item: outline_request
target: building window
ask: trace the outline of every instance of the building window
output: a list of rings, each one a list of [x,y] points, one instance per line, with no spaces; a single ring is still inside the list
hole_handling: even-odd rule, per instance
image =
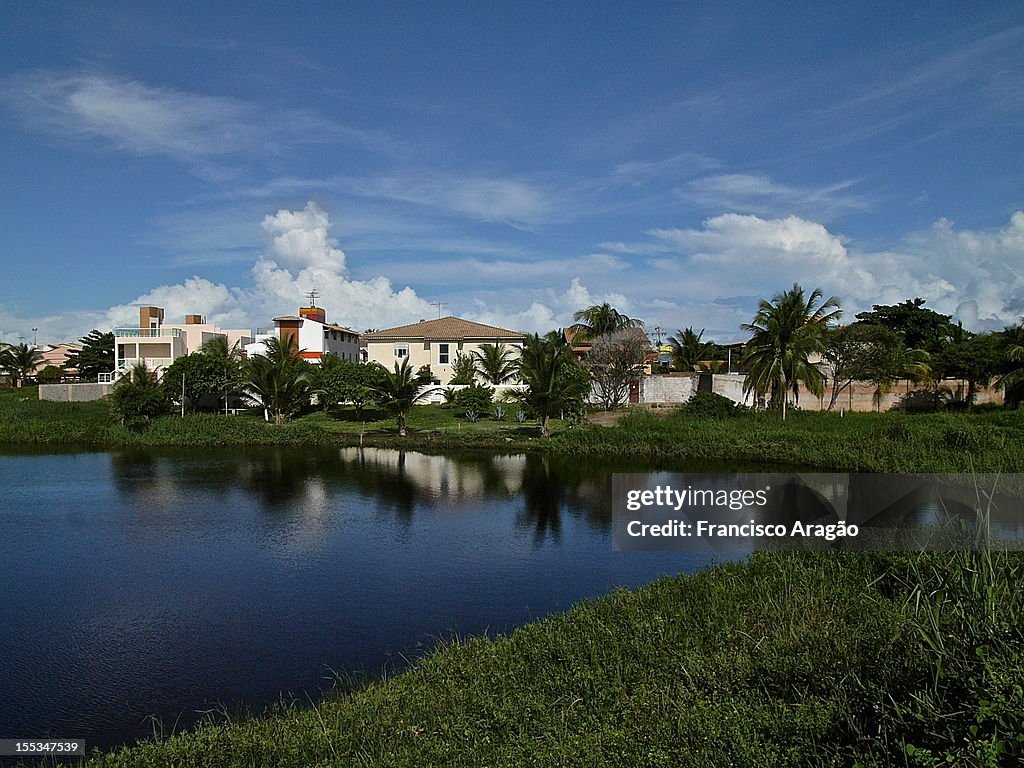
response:
[[[450,352],[450,345],[447,343],[440,343],[438,346],[438,364],[445,365],[449,364]]]
[[[407,358],[409,353],[409,348],[407,343],[395,343],[395,357],[400,359]]]

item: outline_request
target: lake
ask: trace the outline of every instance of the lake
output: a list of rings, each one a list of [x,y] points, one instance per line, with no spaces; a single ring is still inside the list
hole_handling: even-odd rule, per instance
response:
[[[710,554],[613,552],[610,533],[611,471],[702,471],[715,467],[588,462],[535,455],[438,456],[373,449],[284,448],[54,453],[0,452],[0,629],[0,737],[83,737],[90,746],[113,746],[154,732],[185,728],[210,708],[262,707],[283,697],[316,698],[332,686],[336,673],[376,676],[426,652],[438,637],[501,632],[619,587],[635,587],[667,574],[696,571],[710,564]]]

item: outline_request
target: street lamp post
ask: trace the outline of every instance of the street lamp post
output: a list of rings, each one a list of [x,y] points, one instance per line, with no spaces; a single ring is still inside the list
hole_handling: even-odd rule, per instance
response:
[[[33,333],[33,346],[36,347],[38,346],[38,339],[37,332],[38,334],[38,329],[37,327],[33,327],[32,329]]]

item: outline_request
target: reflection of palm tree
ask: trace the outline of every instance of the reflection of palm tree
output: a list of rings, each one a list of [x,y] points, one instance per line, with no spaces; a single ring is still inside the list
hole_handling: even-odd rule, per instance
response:
[[[550,457],[531,454],[526,457],[522,480],[522,495],[525,505],[523,512],[526,521],[534,530],[535,541],[540,544],[548,534],[555,540],[559,538],[561,523],[561,514],[566,502],[566,486],[560,474],[553,468]]]
[[[744,393],[753,392],[762,396],[767,394],[772,407],[780,409],[784,420],[790,391],[798,401],[800,384],[819,397],[824,395],[825,376],[810,360],[811,356],[823,352],[825,348],[825,330],[828,324],[839,318],[841,311],[837,300],[833,297],[819,303],[823,293],[817,288],[807,295],[797,283],[790,290],[776,295],[769,301],[762,299],[754,319],[741,327],[752,333],[744,359],[748,372],[744,384]]]

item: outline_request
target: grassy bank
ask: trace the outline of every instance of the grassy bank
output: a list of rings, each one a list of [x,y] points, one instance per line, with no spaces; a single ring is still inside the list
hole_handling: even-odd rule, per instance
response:
[[[1024,752],[1019,713],[1024,710],[1024,648],[1020,557],[971,555],[899,557],[840,555],[765,555],[748,562],[658,582],[635,592],[619,592],[493,640],[477,639],[440,649],[403,674],[312,706],[284,706],[264,717],[207,725],[200,730],[93,759],[92,768],[272,766],[572,766],[1010,765]]]
[[[692,459],[799,465],[831,470],[864,471],[1018,471],[1024,464],[1024,413],[1008,411],[919,415],[794,413],[783,423],[776,414],[747,414],[733,418],[707,419],[680,413],[630,412],[615,427],[572,426],[556,421],[551,439],[540,439],[535,424],[484,419],[472,424],[451,410],[435,406],[415,406],[409,418],[410,436],[399,439],[393,419],[370,417],[362,422],[350,411],[308,414],[283,427],[265,423],[255,413],[237,417],[202,414],[164,417],[139,434],[118,425],[103,402],[55,403],[37,401],[35,389],[0,390],[0,444],[70,445],[109,448],[140,446],[199,446],[297,444],[330,446],[359,444],[432,451],[483,449],[505,451],[544,450],[579,456],[631,456],[684,462]]]

